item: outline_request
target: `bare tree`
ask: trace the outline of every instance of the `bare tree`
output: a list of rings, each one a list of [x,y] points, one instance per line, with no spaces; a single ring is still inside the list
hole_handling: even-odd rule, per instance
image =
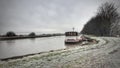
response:
[[[89,34],[101,36],[112,36],[117,34],[120,33],[119,29],[120,31],[120,29],[119,25],[118,25],[120,21],[120,16],[118,12],[117,13],[117,9],[114,4],[115,3],[111,3],[105,2],[107,3],[102,4],[99,8],[97,13],[95,17],[92,17],[92,19],[90,19],[84,27],[81,33],[85,34]]]
[[[99,16],[101,16],[101,21],[103,22],[103,26],[104,24],[107,29],[108,30],[108,34],[111,36],[114,35],[115,32],[115,35],[117,31],[118,33],[118,28],[119,30],[118,25],[118,24],[120,20],[119,21],[120,17],[120,16],[118,12],[117,13],[117,9],[113,3],[110,3],[106,2],[106,3],[102,5],[99,9],[98,13],[96,14]],[[104,22],[105,22],[106,23],[104,23]]]

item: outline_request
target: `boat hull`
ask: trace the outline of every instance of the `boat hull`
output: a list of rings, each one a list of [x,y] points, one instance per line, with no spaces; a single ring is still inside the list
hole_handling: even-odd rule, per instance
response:
[[[73,44],[80,43],[80,41],[65,41],[65,44]]]

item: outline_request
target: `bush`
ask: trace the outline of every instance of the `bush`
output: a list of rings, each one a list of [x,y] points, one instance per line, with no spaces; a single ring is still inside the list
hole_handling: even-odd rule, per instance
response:
[[[37,35],[33,32],[32,32],[27,36],[35,36]]]
[[[17,35],[12,31],[10,31],[6,33],[7,38],[8,37],[12,37]]]

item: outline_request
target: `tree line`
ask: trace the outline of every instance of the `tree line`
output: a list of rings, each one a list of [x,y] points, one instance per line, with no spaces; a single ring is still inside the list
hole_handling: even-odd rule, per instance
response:
[[[33,37],[31,38],[38,37],[44,37],[57,36],[63,36],[65,34],[61,33],[56,33],[48,34],[44,34],[36,35],[36,33],[34,32],[32,32],[27,35],[18,35],[14,32],[12,31],[7,32],[5,35],[0,35],[0,37]]]
[[[85,25],[82,31],[80,32],[83,34],[93,35],[100,36],[113,36],[120,35],[120,24],[119,26],[120,22],[120,15],[117,10],[119,8],[115,7],[115,4],[113,3],[109,3],[107,2],[103,4],[98,8],[97,14],[96,12],[96,16],[92,17]]]
[[[4,35],[2,36],[7,37],[11,37],[18,36],[15,32],[11,31],[8,32]],[[35,36],[37,35],[33,32],[32,32],[27,35],[29,36]],[[24,35],[19,35],[19,36],[23,36]]]

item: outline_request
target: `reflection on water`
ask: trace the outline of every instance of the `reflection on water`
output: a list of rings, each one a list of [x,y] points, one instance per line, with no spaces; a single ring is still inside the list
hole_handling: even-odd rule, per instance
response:
[[[6,43],[10,45],[14,45],[15,44],[15,40],[7,40]]]
[[[69,48],[70,47],[74,47],[74,45],[65,45],[64,42],[65,37],[63,36],[59,36],[57,37],[50,37],[38,38],[26,39],[12,40],[8,40],[0,41],[0,59],[5,58],[16,56],[27,55],[25,54],[39,53],[40,52],[53,50],[62,49],[68,47]]]
[[[71,48],[83,46],[82,45],[81,43],[77,43],[75,44],[65,44],[66,48]]]

